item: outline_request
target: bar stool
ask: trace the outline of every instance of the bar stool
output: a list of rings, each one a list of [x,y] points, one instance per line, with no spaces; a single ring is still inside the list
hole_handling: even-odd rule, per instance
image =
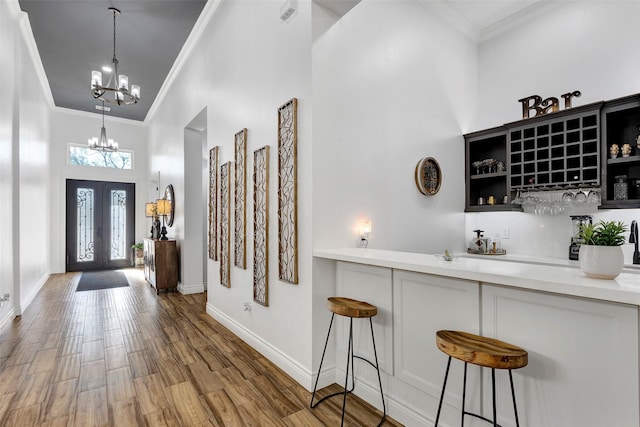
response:
[[[381,426],[386,417],[386,407],[383,393],[372,322],[372,317],[377,314],[377,307],[367,303],[348,298],[340,297],[330,297],[328,300],[328,308],[332,313],[332,315],[318,372],[311,399],[310,407],[314,408],[323,401],[331,397],[338,395],[343,395],[343,400],[341,426],[344,424],[344,420],[347,394],[352,392],[355,388],[354,365],[354,357],[366,362],[376,369],[378,377],[383,408],[383,415],[378,425]],[[324,358],[328,343],[334,318],[336,314],[347,317],[349,317],[349,336],[344,392],[337,392],[326,396],[314,403],[315,396]],[[374,352],[375,364],[372,362],[358,355],[354,355],[353,340],[353,318],[369,318],[373,348]],[[351,363],[351,388],[348,390],[349,365]]]
[[[461,425],[464,425],[464,416],[469,415],[481,419],[499,427],[497,423],[496,408],[495,369],[507,369],[509,374],[516,426],[520,427],[519,423],[512,374],[511,370],[522,368],[528,364],[528,353],[524,349],[499,340],[458,331],[441,330],[436,332],[436,343],[438,348],[449,356],[441,395],[434,427],[437,427],[444,397],[448,374],[452,357],[465,362],[464,367],[464,373],[462,403],[462,416]],[[465,411],[467,367],[468,362],[483,367],[492,368],[493,421],[478,414]]]

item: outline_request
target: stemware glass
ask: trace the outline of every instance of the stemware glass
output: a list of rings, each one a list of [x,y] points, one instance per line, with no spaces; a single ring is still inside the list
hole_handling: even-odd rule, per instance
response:
[[[523,203],[522,193],[522,189],[520,188],[518,188],[516,192],[516,196],[511,202],[511,204],[520,205]]]
[[[592,189],[588,194],[588,202],[592,204],[599,204],[601,196],[600,195],[600,191],[596,189]]]
[[[587,194],[582,190],[580,190],[575,196],[575,204],[578,205],[582,205],[586,203],[588,198]]]
[[[563,203],[568,206],[570,206],[573,204],[574,200],[574,196],[572,192],[568,191],[563,193],[561,198]]]

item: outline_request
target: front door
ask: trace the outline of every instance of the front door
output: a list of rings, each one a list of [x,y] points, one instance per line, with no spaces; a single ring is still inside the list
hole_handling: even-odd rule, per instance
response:
[[[66,271],[79,271],[112,269],[132,266],[131,249],[135,236],[134,220],[135,214],[135,183],[106,182],[68,179],[66,187]]]

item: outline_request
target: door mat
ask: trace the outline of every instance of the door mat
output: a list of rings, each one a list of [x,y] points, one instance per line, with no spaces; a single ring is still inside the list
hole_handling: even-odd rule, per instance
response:
[[[99,271],[97,272],[83,272],[80,278],[76,291],[85,291],[125,287],[130,286],[124,273],[120,271]]]

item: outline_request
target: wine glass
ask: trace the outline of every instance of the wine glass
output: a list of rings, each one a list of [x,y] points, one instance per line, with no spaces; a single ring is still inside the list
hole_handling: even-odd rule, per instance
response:
[[[582,190],[580,190],[575,196],[575,204],[578,205],[583,205],[587,202],[588,198],[587,194]]]
[[[568,206],[570,206],[573,204],[574,200],[574,196],[572,192],[568,191],[567,191],[563,193],[561,198],[563,203]]]
[[[522,189],[520,188],[518,188],[516,193],[516,197],[511,201],[511,204],[517,205],[521,205],[523,202],[522,194]]]

